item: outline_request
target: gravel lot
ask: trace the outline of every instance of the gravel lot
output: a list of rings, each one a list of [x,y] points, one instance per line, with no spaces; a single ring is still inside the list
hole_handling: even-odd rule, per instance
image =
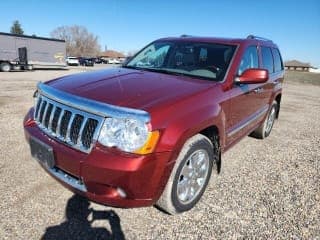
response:
[[[169,216],[152,207],[135,209],[116,209],[88,202],[84,199],[75,196],[46,174],[31,157],[23,134],[22,119],[33,103],[32,96],[36,83],[64,75],[87,70],[93,68],[72,68],[68,70],[45,70],[30,72],[0,73],[0,192],[2,193],[0,203],[0,239],[239,239],[248,238],[271,239],[320,239],[320,86],[292,83],[288,78],[285,84],[279,121],[275,125],[270,137],[262,141],[247,137],[223,156],[222,171],[220,175],[212,179],[203,198],[193,210],[177,216]],[[298,77],[305,77],[301,73]]]

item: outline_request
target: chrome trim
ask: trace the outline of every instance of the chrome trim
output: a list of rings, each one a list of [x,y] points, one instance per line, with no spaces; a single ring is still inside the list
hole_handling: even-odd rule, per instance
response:
[[[36,115],[35,119],[39,119],[40,118],[41,110],[43,106],[44,103],[43,102],[39,97],[38,100],[39,102],[41,100],[40,106],[39,107],[37,117]]]
[[[142,121],[146,123],[150,122],[150,114],[142,110],[134,109],[123,107],[116,106],[105,103],[100,102],[93,100],[84,98],[71,94],[61,91],[41,82],[39,82],[37,86],[39,94],[60,103],[71,107],[80,110],[100,116],[105,117],[128,118],[134,118]]]
[[[49,108],[50,103],[48,102],[47,101],[45,108],[42,118],[41,124],[44,125],[45,125],[45,121],[47,113],[47,112]]]
[[[262,116],[268,111],[269,107],[269,105],[265,105],[262,109],[258,110],[257,112],[250,116],[249,120],[245,122],[239,126],[234,129],[233,129],[229,132],[228,132],[227,136],[230,137],[238,132],[249,125],[253,122],[260,118]]]
[[[68,144],[72,144],[71,141],[70,137],[71,127],[73,123],[74,119],[76,115],[75,113],[70,113],[72,114],[69,121],[67,128],[66,136],[65,138]]]
[[[262,92],[263,92],[263,88],[261,87],[259,87],[253,90],[253,91],[258,94]]]
[[[49,129],[52,129],[52,123],[53,119],[56,109],[56,105],[53,105],[53,106],[50,116],[48,126]]]
[[[56,128],[56,135],[59,135],[57,136],[61,135],[61,131],[60,133],[61,127],[61,122],[63,117],[65,113],[65,109],[61,108],[60,114],[58,120]]]
[[[77,147],[81,147],[81,137],[83,133],[84,128],[87,122],[88,118],[84,116],[79,132],[79,133],[76,144]]]
[[[46,168],[50,174],[51,174],[58,179],[68,185],[78,190],[83,192],[87,192],[87,188],[86,187],[82,181],[77,179],[63,171],[55,167],[53,168]]]
[[[52,129],[52,124],[45,128],[44,120],[46,116],[44,112],[42,121],[40,123],[40,114],[35,119],[35,120],[40,129],[44,132],[49,136],[64,143],[69,146],[79,150],[88,154],[92,149],[94,145],[97,140],[102,126],[104,121],[103,117],[99,116],[70,107],[57,102],[44,96],[40,94],[38,99],[41,99],[41,107],[45,101],[47,105],[52,104],[55,108],[55,109],[59,107],[61,110],[57,123],[56,129],[54,133]],[[70,139],[70,132],[72,124],[72,120],[73,120],[76,114],[83,116],[84,120],[91,119],[96,120],[98,123],[93,135],[91,144],[89,148],[87,148],[83,145],[81,141],[81,137],[83,132],[84,125],[82,125],[79,134],[76,145]],[[67,130],[65,137],[61,135],[61,122],[64,115],[66,111],[72,112],[68,123]]]

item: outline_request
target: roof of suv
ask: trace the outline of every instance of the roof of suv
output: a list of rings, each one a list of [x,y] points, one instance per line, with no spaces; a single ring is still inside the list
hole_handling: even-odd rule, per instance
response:
[[[162,38],[158,40],[176,41],[180,41],[185,42],[185,41],[194,42],[198,42],[217,43],[224,44],[249,45],[253,44],[266,46],[278,48],[276,44],[271,40],[256,36],[250,35],[246,38],[224,38],[210,37],[206,37],[192,36],[184,35],[180,37],[172,37]]]

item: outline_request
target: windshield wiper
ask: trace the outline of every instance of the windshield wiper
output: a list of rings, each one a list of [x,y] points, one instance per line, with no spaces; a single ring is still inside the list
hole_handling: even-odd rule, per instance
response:
[[[142,68],[135,67],[133,66],[123,65],[120,67],[124,68],[135,69],[140,69]]]
[[[139,67],[133,66],[123,65],[122,67],[131,69],[142,70],[154,72],[156,72],[168,74],[179,75],[184,75],[176,72],[174,72],[164,69],[156,68],[143,67]]]
[[[162,73],[170,75],[183,76],[184,76],[196,79],[201,79],[205,80],[216,81],[216,79],[204,76],[195,75],[191,74],[174,71],[166,70],[168,69],[156,68],[148,68],[128,66],[124,66],[122,67],[129,68],[139,70],[143,70],[148,71]]]
[[[192,78],[198,79],[213,80],[212,78],[203,76],[196,75],[180,72],[167,70],[167,69],[150,68],[144,68],[142,69],[147,70],[155,72],[163,73],[171,75],[182,76],[184,76]]]
[[[184,74],[179,72],[172,71],[166,70],[168,69],[154,68],[143,68],[143,70],[155,72],[167,74],[172,75],[182,76],[186,74]]]

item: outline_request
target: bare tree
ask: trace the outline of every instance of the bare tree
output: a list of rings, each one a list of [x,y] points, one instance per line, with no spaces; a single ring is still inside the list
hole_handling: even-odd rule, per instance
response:
[[[100,46],[98,42],[98,37],[91,33],[83,26],[73,25],[75,26],[62,26],[57,28],[50,33],[53,38],[62,39],[66,41],[66,50],[68,56],[75,56],[79,57],[82,56],[89,57],[93,57],[97,56],[100,51]]]

